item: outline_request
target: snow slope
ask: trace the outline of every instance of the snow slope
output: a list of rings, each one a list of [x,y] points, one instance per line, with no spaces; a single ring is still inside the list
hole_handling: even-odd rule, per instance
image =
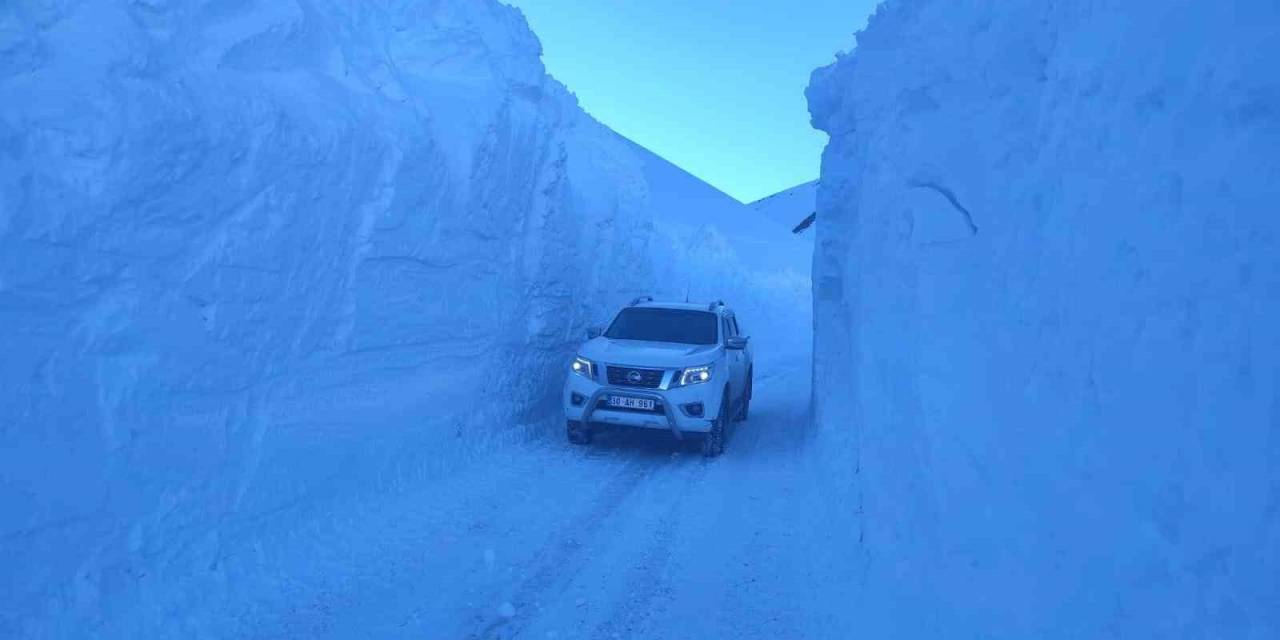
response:
[[[808,93],[814,124],[832,137],[823,157],[815,266],[817,418],[850,507],[861,514],[862,591],[854,602],[867,637],[1280,637],[1280,245],[1280,74],[1280,8],[1271,1],[1142,4],[1116,0],[1088,3],[888,0],[858,37],[856,52],[815,73]]]
[[[190,637],[204,630],[191,607],[218,607],[244,583],[229,571],[233,550],[251,550],[263,564],[282,550],[258,543],[258,532],[271,528],[288,544],[294,522],[351,519],[364,499],[448,473],[452,465],[536,433],[526,426],[553,424],[564,363],[586,328],[636,292],[692,288],[703,298],[719,288],[748,300],[753,269],[777,275],[766,286],[794,295],[807,327],[808,274],[752,263],[752,253],[735,249],[743,229],[698,228],[698,212],[675,210],[676,200],[656,218],[650,199],[669,190],[695,195],[711,187],[687,182],[666,186],[651,173],[654,160],[588,117],[540,65],[538,42],[516,10],[489,0],[156,3],[103,3],[72,0],[0,5],[0,190],[0,578],[0,636]],[[706,273],[674,288],[656,280],[675,273]]]
[[[783,226],[789,230],[793,229],[815,211],[818,186],[819,182],[815,180],[791,188],[761,199],[749,205],[758,214]],[[813,231],[805,230],[803,234],[811,234]]]
[[[721,299],[736,309],[740,325],[747,335],[762,334],[769,339],[755,343],[755,356],[770,368],[809,350],[812,330],[812,313],[810,269],[812,258],[812,245],[726,194],[640,146],[619,136],[637,155],[647,188],[647,203],[654,232],[651,247],[656,279],[653,293],[665,299],[703,301]]]

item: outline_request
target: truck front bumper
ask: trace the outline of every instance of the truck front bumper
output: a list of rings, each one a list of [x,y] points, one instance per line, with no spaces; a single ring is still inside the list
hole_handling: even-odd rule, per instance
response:
[[[719,397],[711,391],[712,384],[695,385],[666,390],[603,385],[583,377],[571,374],[566,384],[562,400],[567,420],[581,422],[669,430],[680,440],[685,433],[705,433],[711,430],[712,420],[719,410]],[[618,409],[607,407],[608,397],[613,395],[654,400],[656,407],[653,412]],[[690,415],[686,407],[701,403],[702,416]]]

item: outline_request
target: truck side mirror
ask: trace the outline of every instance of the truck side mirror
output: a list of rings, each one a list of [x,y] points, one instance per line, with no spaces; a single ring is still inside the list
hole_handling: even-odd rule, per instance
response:
[[[588,339],[592,339],[600,337],[603,333],[603,328],[597,326],[593,326],[588,328],[586,332]]]
[[[740,336],[726,338],[726,348],[732,350],[741,350],[745,349],[748,343],[750,337]]]

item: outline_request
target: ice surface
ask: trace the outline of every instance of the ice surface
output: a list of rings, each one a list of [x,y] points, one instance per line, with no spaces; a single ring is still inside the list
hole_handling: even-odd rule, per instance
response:
[[[215,608],[244,582],[227,573],[227,549],[252,549],[269,528],[288,539],[292,518],[355,517],[360,499],[447,472],[453,464],[554,425],[564,365],[584,330],[636,293],[722,297],[742,307],[744,323],[792,323],[807,341],[809,274],[771,252],[752,251],[761,232],[748,209],[655,158],[583,114],[570,94],[542,71],[538,43],[517,11],[489,0],[160,3],[80,1],[0,4],[0,390],[0,636],[190,637],[207,631],[193,607]]]
[[[856,609],[868,637],[1280,637],[1280,227],[1280,74],[1280,7],[1269,1],[1217,3],[1041,2],[889,0],[858,37],[856,52],[815,73],[808,95],[815,124],[832,136],[823,158],[814,275],[817,414],[830,461],[863,528],[851,534],[866,561]]]

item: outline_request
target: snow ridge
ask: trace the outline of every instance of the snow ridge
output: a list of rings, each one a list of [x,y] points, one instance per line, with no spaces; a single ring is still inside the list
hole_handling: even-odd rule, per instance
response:
[[[816,196],[818,188],[818,180],[802,184],[761,199],[748,205],[756,212],[766,218],[784,226],[789,229],[793,229],[814,212],[816,205]]]

